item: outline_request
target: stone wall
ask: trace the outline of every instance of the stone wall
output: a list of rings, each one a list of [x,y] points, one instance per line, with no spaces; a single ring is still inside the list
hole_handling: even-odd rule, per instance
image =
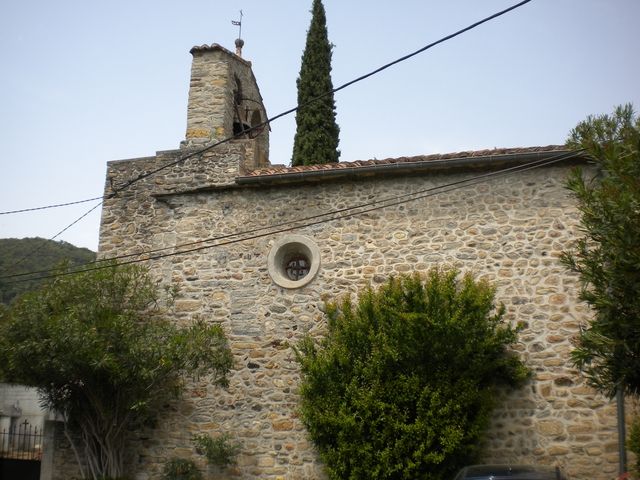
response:
[[[519,392],[502,393],[486,447],[486,461],[559,464],[575,479],[603,480],[613,478],[617,469],[615,406],[589,389],[568,359],[572,341],[589,312],[577,299],[577,278],[568,274],[558,261],[561,252],[575,236],[578,214],[562,185],[569,167],[554,166],[491,179],[482,183],[351,217],[334,215],[328,221],[277,233],[271,226],[385,198],[396,199],[403,195],[467,178],[471,173],[418,174],[383,178],[372,176],[300,186],[287,185],[240,188],[230,180],[243,166],[232,167],[236,145],[219,154],[214,149],[202,173],[195,165],[140,181],[104,204],[99,255],[111,256],[163,249],[162,253],[174,252],[177,245],[200,241],[187,247],[203,249],[149,261],[151,272],[161,283],[180,287],[175,306],[175,321],[184,322],[197,316],[223,325],[230,339],[236,363],[228,391],[212,387],[204,379],[190,386],[184,400],[168,407],[155,431],[145,433],[135,444],[134,474],[138,480],[159,479],[164,460],[172,456],[193,456],[190,439],[195,432],[228,432],[243,444],[237,466],[225,472],[210,471],[212,478],[324,479],[322,467],[297,415],[299,371],[291,348],[307,333],[320,337],[325,330],[322,299],[356,294],[369,285],[377,286],[391,275],[425,271],[434,266],[453,266],[496,284],[498,300],[506,304],[508,321],[525,324],[516,349],[534,372],[534,378]],[[267,258],[272,244],[289,233],[302,234],[318,244],[322,262],[317,276],[307,286],[292,290],[277,287],[268,273]],[[115,184],[157,164],[160,160],[154,158],[110,163],[108,175]]]
[[[76,457],[71,444],[64,432],[64,424],[61,422],[50,422],[49,425],[52,432],[54,448],[52,454],[52,475],[51,480],[74,480],[82,478],[80,469],[78,465]]]

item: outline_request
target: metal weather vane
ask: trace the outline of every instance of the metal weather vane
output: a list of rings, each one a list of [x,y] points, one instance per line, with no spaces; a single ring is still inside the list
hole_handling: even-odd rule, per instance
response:
[[[243,12],[244,11],[240,10],[240,20],[237,21],[233,20],[231,21],[232,25],[238,26],[239,27],[239,31],[238,38],[241,39],[242,22]]]

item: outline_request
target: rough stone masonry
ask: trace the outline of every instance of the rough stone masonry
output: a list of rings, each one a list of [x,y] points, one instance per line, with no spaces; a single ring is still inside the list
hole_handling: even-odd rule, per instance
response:
[[[579,215],[562,182],[579,158],[504,175],[495,172],[568,153],[562,147],[524,148],[290,168],[269,165],[267,128],[198,153],[198,149],[230,134],[249,118],[256,124],[267,118],[249,63],[217,45],[194,48],[187,134],[181,148],[146,158],[109,162],[105,194],[141,174],[174,162],[178,163],[132,184],[103,203],[99,253],[103,258],[126,254],[148,257],[153,250],[177,254],[148,261],[151,272],[162,284],[180,288],[174,309],[176,323],[198,317],[224,325],[236,360],[228,390],[214,388],[204,379],[190,385],[184,399],[168,406],[156,428],[134,438],[130,466],[137,480],[159,479],[166,459],[176,456],[198,460],[191,446],[192,434],[228,432],[243,445],[236,466],[223,471],[209,470],[210,478],[324,479],[322,466],[297,414],[300,375],[291,347],[306,334],[320,336],[324,333],[323,299],[358,294],[364,287],[378,285],[394,274],[425,271],[434,266],[452,266],[493,282],[511,320],[525,325],[515,348],[535,374],[529,383],[518,391],[502,394],[485,449],[485,461],[561,465],[573,479],[605,480],[615,477],[618,462],[615,405],[590,389],[568,359],[572,342],[590,313],[577,299],[577,277],[567,274],[558,257],[576,236]],[[317,273],[287,289],[274,281],[276,274],[286,274],[290,261],[317,262]],[[274,244],[289,248],[279,260],[267,261]],[[453,190],[438,187],[484,176]],[[307,246],[320,252],[317,261],[306,257]],[[375,200],[385,208],[364,211]],[[298,236],[306,239],[304,245],[292,241]]]

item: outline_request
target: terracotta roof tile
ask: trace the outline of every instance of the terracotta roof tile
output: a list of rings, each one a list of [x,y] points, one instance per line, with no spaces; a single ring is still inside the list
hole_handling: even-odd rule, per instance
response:
[[[566,147],[559,145],[548,145],[550,146],[515,148],[500,148],[470,151],[457,152],[406,157],[390,158],[378,160],[361,160],[349,162],[343,162],[318,165],[313,165],[289,167],[277,165],[247,172],[245,176],[250,177],[264,177],[272,175],[277,175],[318,171],[324,171],[346,169],[355,169],[363,167],[379,166],[393,164],[408,164],[412,163],[479,157],[488,157],[504,155],[523,154],[542,152],[565,151]]]

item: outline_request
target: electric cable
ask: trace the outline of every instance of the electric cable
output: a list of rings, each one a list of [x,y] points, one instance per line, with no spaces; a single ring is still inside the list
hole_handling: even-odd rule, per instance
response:
[[[584,152],[580,150],[557,155],[551,158],[533,161],[528,163],[496,171],[406,194],[390,197],[380,200],[304,218],[227,235],[145,252],[102,259],[82,266],[75,270],[44,275],[36,278],[16,279],[11,283],[17,283],[28,280],[39,280],[87,272],[107,268],[112,268],[113,264],[84,267],[106,262],[112,262],[118,259],[142,255],[220,240],[224,241],[210,245],[200,245],[192,248],[149,256],[145,258],[128,260],[116,263],[117,266],[133,264],[170,257],[207,249],[246,241],[330,222],[340,220],[434,196],[439,194],[446,193],[480,183],[487,178],[507,175],[531,170],[580,156]],[[0,278],[6,279],[52,272],[52,269],[35,272],[17,274]],[[321,217],[336,214],[341,214],[331,218],[307,222]],[[272,229],[280,226],[284,227],[262,233],[256,233],[262,230]],[[247,234],[251,234],[243,238],[233,239],[228,238]],[[358,211],[349,213],[353,209],[368,207]],[[373,206],[383,202],[383,205]]]
[[[90,198],[82,200],[73,201],[65,203],[56,204],[43,206],[38,207],[26,208],[15,210],[0,212],[0,215],[7,215],[11,214],[28,212],[41,210],[61,207],[74,205],[93,201],[103,199],[103,195],[98,197]]]
[[[79,222],[95,210],[98,206],[102,205],[103,201],[102,200],[76,219],[71,223],[65,227],[52,237],[48,240],[54,240],[70,228]],[[43,248],[46,242],[42,242],[42,243],[31,250],[13,264],[11,268],[14,269],[28,258],[35,254]]]
[[[489,177],[503,175],[527,167],[544,166],[572,158],[582,153],[583,149],[574,151],[561,153],[548,158],[535,160],[528,163],[486,173],[447,184],[376,200],[315,215],[246,230],[228,234],[156,249],[147,250],[140,252],[113,256],[85,263],[81,266],[88,266],[110,261],[143,256],[163,251],[231,238],[237,236],[255,233],[266,229],[277,228],[297,223],[316,219],[386,202],[395,199],[410,197],[442,188],[466,183]],[[0,279],[4,279],[51,272],[51,268],[44,270],[1,276]]]
[[[421,53],[503,15],[524,5],[532,0],[524,0],[474,23],[427,45],[415,51],[386,64],[370,72],[345,83],[310,100],[301,105],[289,109],[245,130],[238,134],[225,138],[159,167],[154,170],[143,173],[128,181],[108,195],[71,202],[0,212],[0,215],[5,215],[66,206],[100,199],[104,200],[112,197],[121,191],[141,180],[205,152],[215,147],[260,129],[281,118],[297,111],[327,96],[337,92],[379,73],[395,65],[411,58]]]
[[[143,172],[119,187],[113,188],[111,193],[102,197],[93,198],[102,200],[100,202],[64,228],[49,240],[53,240],[84,218],[106,200],[112,198],[135,183],[201,154],[236,138],[258,131],[276,120],[299,110],[329,95],[372,76],[392,66],[402,62],[425,51],[494,19],[522,6],[532,0],[524,0],[514,5],[498,12],[444,37],[400,58],[386,64],[370,72],[311,99],[307,102],[287,110],[241,132],[213,143],[196,151],[189,153],[148,172]],[[10,267],[13,269],[42,248],[43,244],[29,252]],[[54,208],[51,206],[29,208],[20,211],[41,210],[47,208]],[[69,204],[82,203],[90,199],[74,202],[68,202]]]

